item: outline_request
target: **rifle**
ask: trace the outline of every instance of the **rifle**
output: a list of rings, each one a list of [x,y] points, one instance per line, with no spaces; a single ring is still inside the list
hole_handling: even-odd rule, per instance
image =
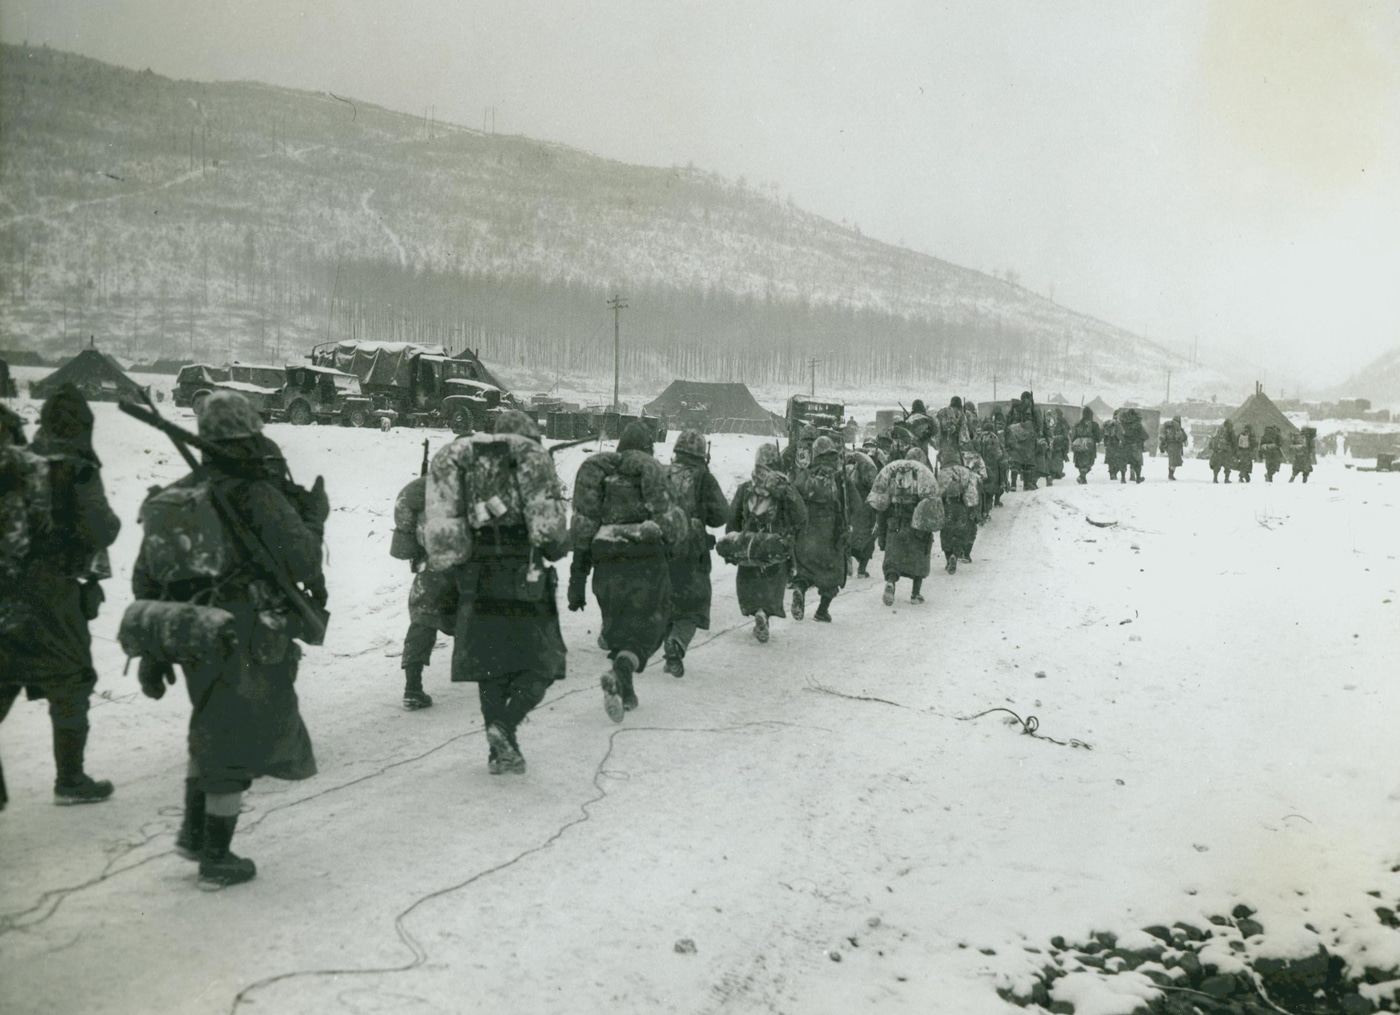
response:
[[[551,455],[558,451],[581,445],[590,441],[598,439],[598,435],[590,435],[585,437],[557,444],[547,449],[548,453]]]
[[[426,477],[428,472],[429,464],[429,439],[423,440],[423,451],[420,472],[420,478]]]
[[[269,550],[238,514],[219,485],[210,482],[211,500],[220,518],[234,538],[251,556],[258,568],[274,581],[278,589],[288,601],[301,624],[300,639],[311,645],[322,645],[330,613],[314,601],[310,592],[296,584],[275,559]],[[165,419],[145,395],[146,408],[129,401],[119,401],[118,408],[128,415],[159,430],[170,438],[195,476],[201,479],[210,478],[208,468],[196,459],[190,449],[194,448],[216,460],[240,461],[209,442]]]

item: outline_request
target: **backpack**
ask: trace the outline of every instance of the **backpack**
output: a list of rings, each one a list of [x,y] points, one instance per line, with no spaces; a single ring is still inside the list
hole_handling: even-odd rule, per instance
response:
[[[18,578],[30,555],[34,539],[50,528],[53,519],[51,477],[47,460],[19,447],[7,446],[0,449],[0,577]]]
[[[893,481],[890,497],[891,503],[905,505],[915,505],[924,498],[919,489],[919,475],[914,469],[896,471],[892,476]]]
[[[824,471],[809,469],[799,473],[793,484],[804,501],[815,504],[828,504],[837,502],[839,498],[838,480],[836,476]]]
[[[683,511],[690,520],[696,520],[699,515],[700,484],[705,470],[674,462],[668,466],[668,476],[676,505]]]
[[[1248,434],[1241,433],[1237,439],[1237,447],[1240,449],[1249,449],[1250,445],[1250,438]]]
[[[174,484],[152,494],[142,506],[139,519],[143,527],[141,551],[149,576],[162,585],[197,579],[214,579],[226,576],[234,569],[237,559],[235,548],[214,504],[211,481],[203,480],[190,484]]]
[[[462,469],[463,488],[467,495],[469,525],[474,529],[482,529],[489,525],[508,526],[523,526],[526,521],[523,499],[516,475],[517,464],[512,446],[505,440],[478,439],[472,441],[472,453]]]

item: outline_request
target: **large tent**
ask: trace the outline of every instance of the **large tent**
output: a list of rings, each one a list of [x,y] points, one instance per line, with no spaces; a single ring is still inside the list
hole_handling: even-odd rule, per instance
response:
[[[781,435],[784,431],[782,418],[764,409],[743,383],[700,382],[679,380],[673,381],[664,392],[644,408],[646,414],[667,417],[673,429],[696,429],[706,433],[740,433],[768,436]]]
[[[1256,384],[1256,391],[1237,409],[1229,417],[1237,434],[1245,424],[1251,424],[1256,437],[1261,437],[1266,426],[1277,426],[1282,438],[1286,441],[1299,430],[1277,407],[1262,390],[1262,386]]]
[[[1113,407],[1104,401],[1101,396],[1097,396],[1090,402],[1088,406],[1093,412],[1095,418],[1101,420],[1111,417],[1113,412]]]
[[[30,386],[30,396],[36,399],[44,399],[66,384],[73,384],[89,401],[118,401],[124,398],[140,398],[147,390],[131,379],[114,359],[90,346],[79,353],[71,360],[48,376]]]

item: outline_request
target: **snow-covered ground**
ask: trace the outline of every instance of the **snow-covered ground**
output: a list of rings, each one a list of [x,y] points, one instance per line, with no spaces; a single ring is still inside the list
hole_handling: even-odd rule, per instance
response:
[[[271,426],[302,482],[324,473],[334,506],[328,536],[332,623],[325,647],[307,650],[298,686],[322,771],[306,783],[256,782],[234,846],[260,865],[254,883],[210,895],[195,890],[195,868],[171,851],[180,809],[188,703],[178,688],[159,703],[142,697],[114,639],[137,546],[136,509],[147,488],[183,472],[169,443],[107,405],[94,406],[111,501],[125,522],[94,643],[100,674],[88,768],[118,786],[110,804],[54,808],[48,722],[42,706],[19,701],[0,734],[12,802],[0,818],[0,1012],[277,1013],[1008,1012],[996,988],[1024,989],[1051,939],[1206,919],[1246,902],[1266,929],[1251,954],[1304,955],[1322,941],[1356,966],[1400,966],[1400,932],[1380,928],[1371,910],[1400,898],[1400,682],[1396,682],[1400,476],[1355,472],[1325,460],[1310,483],[1212,486],[1205,462],[1189,461],[1169,485],[1162,459],[1149,459],[1144,486],[1109,485],[1101,463],[1090,482],[1009,495],[956,576],[935,568],[924,605],[881,606],[879,580],[852,580],[833,607],[834,624],[776,622],[771,644],[755,644],[735,605],[732,567],[716,562],[713,630],[698,636],[680,681],[651,666],[637,681],[641,707],[616,726],[602,712],[596,606],[562,617],[571,669],[521,731],[527,776],[490,777],[474,687],[447,683],[449,644],[443,639],[425,680],[436,707],[403,713],[398,659],[410,573],[387,555],[393,495],[417,470],[424,436],[440,447],[447,432]],[[728,493],[748,470],[757,437],[716,436],[713,468]],[[1079,1013],[1129,1011],[1135,997],[1072,980]],[[994,707],[1039,717],[1039,740]],[[578,447],[557,456],[567,482],[587,452]]]

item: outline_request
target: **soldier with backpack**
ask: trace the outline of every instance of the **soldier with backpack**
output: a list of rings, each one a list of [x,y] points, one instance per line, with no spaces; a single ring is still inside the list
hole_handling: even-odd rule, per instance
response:
[[[1005,454],[1001,439],[996,431],[995,422],[990,418],[983,422],[979,431],[974,440],[974,447],[985,465],[986,479],[980,484],[981,496],[980,519],[983,524],[990,520],[992,506],[1001,506],[1001,499],[1003,488]]]
[[[616,452],[593,454],[580,467],[574,483],[572,535],[574,549],[567,602],[572,611],[585,607],[585,589],[590,571],[593,575],[592,588],[602,614],[601,643],[606,644],[611,663],[600,679],[607,715],[618,723],[627,711],[637,707],[634,677],[662,644],[671,621],[670,549],[690,531],[690,521],[675,504],[667,476],[652,454],[654,434],[650,428],[635,419],[624,428]]]
[[[1231,420],[1226,419],[1211,437],[1209,445],[1209,465],[1212,472],[1212,483],[1218,483],[1220,471],[1224,469],[1224,483],[1230,483],[1230,474],[1235,465],[1236,447],[1237,438]]]
[[[476,682],[488,746],[489,774],[524,774],[527,765],[516,734],[519,726],[544,697],[549,685],[566,676],[566,650],[560,629],[556,598],[557,574],[550,564],[569,552],[566,502],[551,456],[542,446],[537,425],[523,412],[512,410],[500,414],[494,432],[460,437],[434,455],[429,469],[424,528],[428,569],[450,575],[458,590],[452,665],[452,681]]]
[[[1239,431],[1235,440],[1237,452],[1235,464],[1240,482],[1249,483],[1252,477],[1252,470],[1257,450],[1257,441],[1252,424],[1246,423]]]
[[[737,566],[736,591],[741,615],[754,617],[754,636],[761,644],[770,640],[769,619],[785,617],[784,595],[790,577],[792,548],[799,532],[807,521],[806,507],[786,475],[779,469],[780,455],[775,445],[763,444],[757,450],[751,477],[739,485],[731,501],[725,536],[716,547],[722,558]]]
[[[812,619],[830,623],[829,606],[846,582],[849,538],[844,485],[845,479],[838,455],[838,445],[828,436],[819,436],[813,444],[811,464],[799,470],[793,480],[793,488],[802,499],[808,522],[800,529],[794,546],[791,607],[794,620],[801,621],[805,613],[805,596],[807,588],[816,587],[820,601]]]
[[[672,550],[669,567],[672,599],[670,622],[663,641],[664,671],[678,678],[685,674],[684,656],[697,629],[708,630],[710,625],[712,548],[716,540],[705,530],[723,526],[728,518],[728,501],[708,466],[708,453],[703,435],[695,430],[684,430],[676,439],[667,473],[677,505],[688,518],[688,531]]]
[[[875,512],[866,502],[870,489],[879,470],[870,453],[874,448],[867,451],[852,451],[845,455],[844,468],[846,487],[846,506],[849,518],[849,549],[857,568],[856,577],[869,578],[868,566],[875,548]]]
[[[1175,470],[1182,465],[1187,436],[1182,424],[1180,416],[1175,416],[1163,424],[1159,440],[1159,451],[1168,455],[1168,479],[1175,481]]]
[[[958,561],[971,563],[971,551],[977,533],[977,511],[980,504],[977,475],[964,461],[964,457],[945,449],[939,456],[936,478],[939,497],[943,508],[943,522],[939,530],[940,545],[946,560],[945,568],[949,574],[956,573]]]
[[[404,638],[401,659],[405,680],[403,708],[410,711],[430,708],[434,702],[422,685],[423,670],[429,665],[439,632],[451,637],[454,631],[458,597],[456,582],[449,574],[428,569],[423,534],[427,479],[425,474],[407,483],[396,498],[394,508],[394,529],[391,539],[390,554],[397,559],[408,561],[414,573],[409,595],[409,626]]]
[[[1264,429],[1261,442],[1260,450],[1266,469],[1266,482],[1272,483],[1274,475],[1279,471],[1283,461],[1282,438],[1278,425],[1267,425]]]
[[[1135,408],[1128,407],[1120,410],[1123,434],[1122,445],[1122,458],[1124,469],[1120,476],[1131,479],[1134,483],[1141,483],[1145,480],[1142,473],[1144,449],[1148,436],[1139,411]]]
[[[910,603],[922,603],[921,582],[929,574],[933,533],[943,526],[943,512],[935,477],[922,450],[915,448],[908,452],[906,458],[894,461],[881,470],[872,487],[868,502],[878,513],[877,531],[878,541],[884,553],[882,565],[885,584],[882,600],[886,607],[894,604],[897,582],[902,577],[912,578]]]
[[[1095,420],[1093,410],[1088,406],[1084,406],[1081,412],[1081,418],[1071,430],[1071,449],[1074,459],[1074,465],[1078,473],[1076,482],[1082,485],[1087,485],[1087,476],[1095,464],[1098,443],[1105,439],[1105,429]]]
[[[207,396],[197,419],[204,459],[189,475],[148,495],[138,515],[145,531],[131,581],[136,599],[122,621],[121,641],[128,654],[142,655],[138,676],[144,694],[158,700],[175,680],[174,665],[182,667],[191,704],[184,817],[175,844],[180,855],[199,862],[199,887],[211,890],[247,882],[257,874],[254,862],[231,851],[243,795],[255,777],[304,780],[317,772],[311,740],[301,716],[295,686],[301,652],[294,638],[318,643],[324,632],[310,633],[289,600],[286,582],[307,588],[319,607],[326,601],[321,566],[323,528],[330,509],[320,479],[310,491],[270,477],[279,470],[267,457],[275,447],[261,435],[261,421],[249,402],[237,392],[219,390]]]
[[[1290,457],[1291,470],[1289,480],[1290,484],[1301,474],[1303,483],[1306,483],[1315,463],[1315,447],[1316,429],[1312,427],[1305,427],[1293,436]]]
[[[92,779],[83,768],[89,729],[89,701],[97,679],[91,656],[89,622],[96,617],[102,597],[94,563],[117,536],[121,523],[107,503],[100,473],[101,463],[92,447],[93,414],[81,392],[67,384],[45,401],[33,443],[25,448],[21,420],[5,409],[0,438],[0,721],[23,691],[32,700],[46,698],[52,727],[55,766],[54,801],[59,805],[99,802],[113,794],[112,782]],[[0,773],[0,808],[7,800]]]

